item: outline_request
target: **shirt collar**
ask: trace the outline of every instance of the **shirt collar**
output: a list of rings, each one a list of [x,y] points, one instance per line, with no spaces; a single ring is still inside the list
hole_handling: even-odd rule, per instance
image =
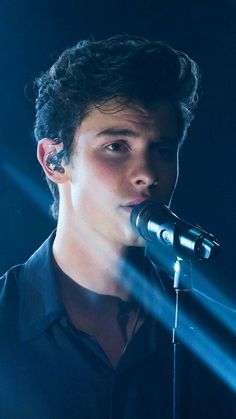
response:
[[[62,316],[64,312],[63,305],[61,301],[57,287],[53,264],[52,246],[55,236],[55,230],[49,237],[29,259],[23,266],[19,279],[19,331],[21,341],[26,341],[45,330],[51,323]]]
[[[52,247],[55,236],[57,231],[53,231],[49,237],[22,267],[18,282],[19,294],[19,319],[18,328],[21,341],[26,341],[41,333],[52,324],[55,320],[59,319],[65,314],[65,310],[59,294],[58,285],[57,286],[55,263],[53,258]],[[150,269],[150,261],[148,264]]]

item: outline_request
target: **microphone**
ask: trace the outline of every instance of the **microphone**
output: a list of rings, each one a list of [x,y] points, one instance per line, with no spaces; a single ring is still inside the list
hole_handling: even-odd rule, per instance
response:
[[[169,246],[172,246],[179,257],[194,257],[201,260],[207,260],[217,255],[219,252],[220,247],[219,242],[212,234],[207,232],[200,227],[189,223],[181,219],[175,214],[165,205],[156,203],[150,200],[146,200],[140,204],[134,206],[131,213],[130,218],[131,223],[135,231],[147,241]]]

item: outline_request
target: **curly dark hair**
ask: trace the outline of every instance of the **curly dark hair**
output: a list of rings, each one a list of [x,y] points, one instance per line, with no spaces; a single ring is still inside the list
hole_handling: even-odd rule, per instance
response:
[[[198,98],[197,91],[199,79],[198,65],[184,53],[180,52],[161,42],[148,40],[137,36],[117,35],[105,40],[96,41],[92,40],[83,40],[76,45],[64,51],[52,67],[36,80],[37,87],[35,136],[38,141],[44,137],[62,139],[65,164],[69,162],[72,150],[74,134],[78,126],[94,105],[99,107],[107,101],[116,98],[122,99],[124,107],[131,103],[136,103],[147,109],[151,109],[164,101],[168,101],[175,105],[179,115],[180,127],[180,138],[184,138],[188,127],[193,117],[193,112]],[[51,211],[55,219],[58,217],[59,200],[58,186],[47,178],[54,200]]]

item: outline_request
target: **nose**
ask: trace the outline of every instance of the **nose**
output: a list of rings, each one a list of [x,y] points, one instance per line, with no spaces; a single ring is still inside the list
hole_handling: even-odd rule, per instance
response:
[[[147,188],[151,186],[157,185],[158,181],[158,178],[157,169],[155,166],[155,171],[153,165],[150,160],[146,158],[138,162],[136,162],[136,164],[132,171],[131,178],[131,182],[136,189],[141,190]]]

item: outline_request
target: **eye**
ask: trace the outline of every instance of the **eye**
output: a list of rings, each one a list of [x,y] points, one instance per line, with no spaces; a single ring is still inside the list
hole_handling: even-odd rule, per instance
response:
[[[125,141],[121,140],[123,141],[119,141],[113,142],[109,144],[105,147],[108,151],[120,153],[118,152],[125,152],[129,150],[129,146],[128,145]]]
[[[167,160],[168,159],[172,159],[176,157],[178,151],[178,147],[174,145],[162,145],[157,143],[153,143],[151,149],[152,151],[157,153],[160,157]]]

